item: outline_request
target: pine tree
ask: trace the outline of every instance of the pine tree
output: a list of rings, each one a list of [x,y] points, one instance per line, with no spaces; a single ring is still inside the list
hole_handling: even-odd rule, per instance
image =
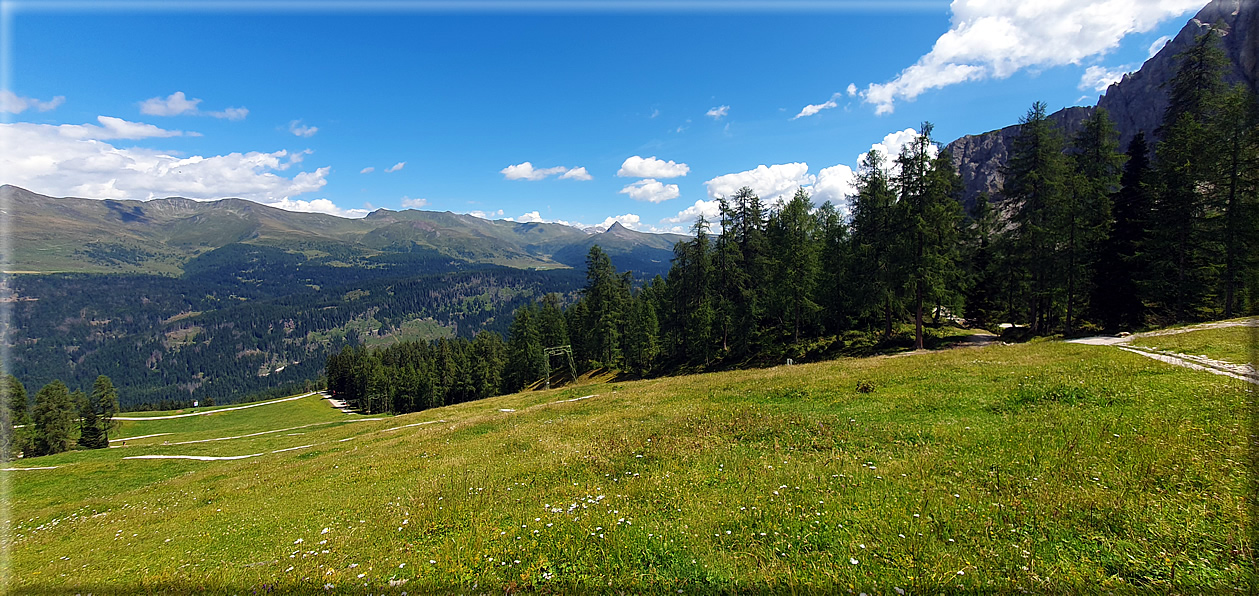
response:
[[[908,268],[906,282],[912,287],[915,328],[915,349],[922,349],[924,345],[923,327],[924,307],[929,300],[936,304],[953,303],[960,280],[957,230],[961,220],[959,196],[962,186],[948,154],[934,158],[930,155],[936,148],[930,136],[933,126],[928,121],[921,124],[922,132],[903,148],[898,160],[897,186],[900,192],[899,209],[902,213]]]
[[[1207,188],[1216,181],[1214,174],[1220,146],[1212,142],[1209,121],[1223,87],[1223,67],[1227,61],[1218,45],[1218,32],[1211,30],[1197,38],[1192,46],[1177,56],[1177,72],[1169,83],[1169,104],[1161,127],[1162,139],[1157,146],[1155,168],[1158,186],[1149,224],[1149,233],[1145,251],[1147,255],[1144,288],[1156,314],[1162,322],[1194,320],[1211,315],[1218,275],[1216,254],[1221,253],[1221,236],[1213,231],[1218,211],[1212,208]]]
[[[12,375],[5,375],[4,379],[0,380],[0,461],[7,461],[14,458],[20,453],[29,448],[29,444],[25,439],[29,436],[25,429],[14,428],[18,426],[25,426],[29,424],[28,400],[25,388],[19,380]]]
[[[99,375],[93,384],[93,388],[90,397],[91,406],[99,420],[99,424],[104,440],[104,446],[108,447],[108,435],[111,430],[113,416],[119,411],[118,395],[111,379],[105,375]]]
[[[1118,189],[1111,197],[1110,230],[1099,251],[1093,294],[1089,302],[1100,323],[1108,330],[1137,329],[1144,325],[1145,313],[1140,283],[1145,277],[1141,252],[1146,243],[1146,228],[1150,220],[1150,210],[1153,202],[1152,177],[1147,146],[1144,133],[1138,133],[1129,144]]]
[[[33,449],[34,455],[48,455],[64,452],[70,448],[72,431],[77,417],[77,409],[64,382],[57,380],[46,385],[37,392],[32,418],[35,432]]]
[[[1118,189],[1124,158],[1118,151],[1118,134],[1105,109],[1099,109],[1084,122],[1070,149],[1072,172],[1069,177],[1057,226],[1061,235],[1061,256],[1064,260],[1066,317],[1065,332],[1072,333],[1079,311],[1076,306],[1089,291],[1093,278],[1093,270],[1101,243],[1109,233],[1110,195]]]
[[[1028,319],[1033,333],[1048,333],[1053,314],[1055,293],[1062,267],[1058,249],[1061,243],[1060,231],[1057,225],[1064,201],[1068,171],[1061,135],[1048,119],[1044,102],[1035,102],[1020,122],[1021,127],[1004,170],[1003,195],[1017,207],[1012,218],[1014,246],[1018,269],[1027,283],[1026,298]]]
[[[1230,319],[1238,311],[1239,294],[1244,287],[1244,280],[1256,265],[1257,230],[1256,209],[1259,204],[1259,107],[1254,94],[1239,83],[1221,94],[1215,101],[1206,127],[1216,148],[1212,152],[1216,159],[1211,175],[1213,194],[1212,207],[1221,213],[1223,264],[1221,284],[1223,316]]]
[[[802,330],[808,330],[813,327],[820,308],[813,298],[819,274],[819,259],[817,237],[817,221],[811,213],[812,205],[809,195],[803,188],[799,188],[790,201],[770,217],[768,237],[770,241],[771,253],[776,258],[772,276],[777,309],[781,323],[781,336],[789,335],[794,343],[799,343]]]
[[[858,296],[858,310],[866,317],[878,318],[880,314],[883,321],[885,339],[891,336],[894,316],[901,307],[904,265],[901,242],[904,225],[896,204],[896,195],[884,167],[884,158],[878,151],[872,150],[863,157],[856,179],[856,194],[853,198],[852,232],[850,237],[853,266],[850,271],[850,287],[864,288]]]
[[[545,374],[545,355],[535,320],[534,306],[530,305],[517,310],[510,329],[507,347],[507,362],[503,377],[505,393],[516,392],[541,379]]]
[[[1000,314],[1001,278],[996,267],[998,260],[996,255],[999,218],[986,193],[981,193],[973,203],[965,229],[963,262],[966,266],[965,312],[968,323],[981,327],[988,327]]]

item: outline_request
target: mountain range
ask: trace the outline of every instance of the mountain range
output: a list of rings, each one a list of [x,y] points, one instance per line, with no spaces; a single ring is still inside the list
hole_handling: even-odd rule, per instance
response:
[[[145,201],[47,197],[9,184],[0,187],[0,199],[6,206],[12,248],[7,270],[24,273],[82,272],[180,275],[189,261],[208,252],[238,243],[277,248],[330,266],[367,266],[389,254],[420,254],[461,264],[491,264],[523,269],[583,268],[591,245],[599,244],[617,267],[647,277],[668,272],[674,244],[686,237],[674,234],[650,234],[633,231],[617,223],[604,231],[586,230],[555,223],[493,221],[451,212],[377,210],[358,220],[323,214],[288,211],[241,199],[198,201],[175,197]]]

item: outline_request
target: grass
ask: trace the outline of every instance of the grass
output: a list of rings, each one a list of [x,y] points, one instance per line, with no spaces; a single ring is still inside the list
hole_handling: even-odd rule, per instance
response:
[[[1133,344],[1177,353],[1193,355],[1203,355],[1212,359],[1238,364],[1252,362],[1254,346],[1259,329],[1253,327],[1235,326],[1219,328],[1198,330],[1166,335],[1144,336],[1133,339]]]
[[[60,466],[53,470],[8,472],[12,521],[5,537],[11,558],[8,588],[15,593],[180,593],[512,591],[789,592],[1089,591],[1216,591],[1247,588],[1253,566],[1246,514],[1248,405],[1243,383],[1174,367],[1110,347],[1040,342],[894,357],[880,357],[523,393],[375,421],[342,414],[311,398],[211,416],[136,423],[125,430],[165,429],[173,434],[123,449],[72,453],[18,463]],[[216,434],[284,428],[326,422],[298,431],[187,445],[161,445]],[[121,457],[147,453],[262,456],[234,461],[126,460]]]

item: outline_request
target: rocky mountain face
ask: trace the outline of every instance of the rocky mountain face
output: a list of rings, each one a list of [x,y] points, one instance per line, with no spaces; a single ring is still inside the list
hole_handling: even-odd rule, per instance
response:
[[[1190,46],[1196,37],[1215,24],[1224,30],[1221,46],[1230,60],[1230,69],[1226,76],[1228,83],[1242,83],[1259,94],[1259,0],[1213,0],[1189,21],[1175,37],[1136,71],[1128,74],[1108,88],[1095,107],[1068,107],[1049,116],[1067,140],[1074,136],[1082,123],[1098,107],[1106,109],[1120,133],[1121,151],[1138,132],[1145,132],[1148,138],[1154,138],[1168,102],[1164,85],[1175,73],[1177,55]],[[1020,127],[1016,124],[995,131],[961,137],[945,146],[951,153],[965,185],[964,206],[969,209],[978,195],[985,192],[994,197],[1000,196],[1003,180],[1001,172]]]

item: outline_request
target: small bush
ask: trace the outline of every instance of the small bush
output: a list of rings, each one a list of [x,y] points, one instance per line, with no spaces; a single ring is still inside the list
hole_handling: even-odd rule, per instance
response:
[[[857,383],[856,388],[856,392],[865,394],[872,393],[875,389],[875,385],[870,381],[866,380],[862,380]]]

